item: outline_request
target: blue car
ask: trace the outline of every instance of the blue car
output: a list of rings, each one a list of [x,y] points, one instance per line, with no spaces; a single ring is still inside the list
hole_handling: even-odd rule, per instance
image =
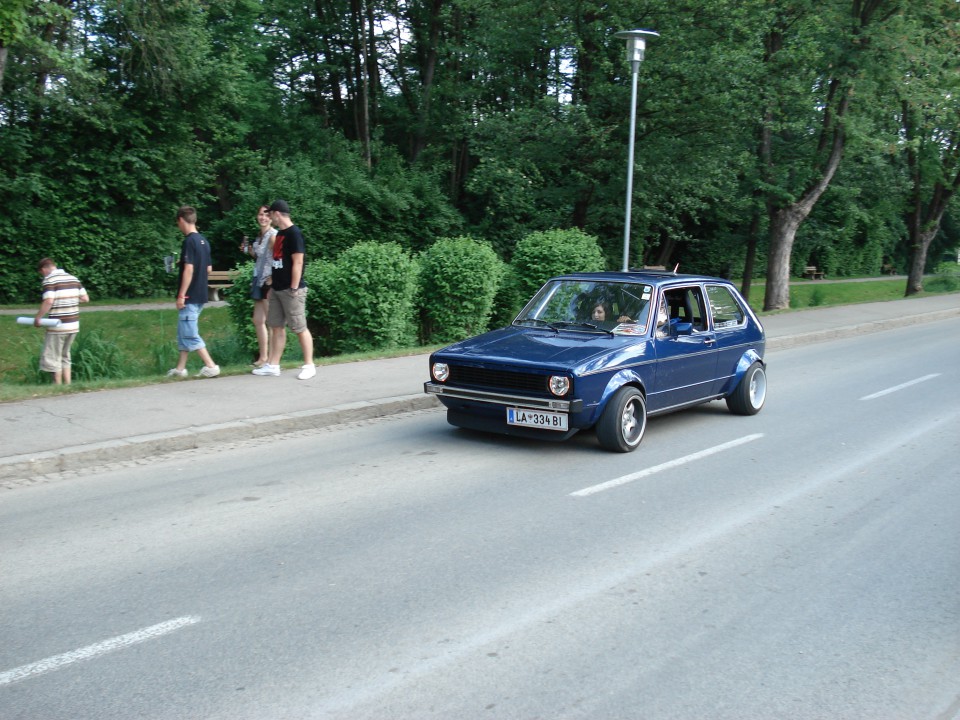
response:
[[[765,335],[762,325],[734,285],[720,278],[663,272],[635,271],[574,274],[553,278],[540,289],[510,325],[448,346],[430,355],[430,381],[425,383],[424,392],[436,395],[447,409],[447,421],[457,427],[540,439],[563,440],[581,430],[594,428],[601,447],[627,453],[639,447],[649,417],[724,398],[732,413],[751,416],[761,410],[766,396]]]

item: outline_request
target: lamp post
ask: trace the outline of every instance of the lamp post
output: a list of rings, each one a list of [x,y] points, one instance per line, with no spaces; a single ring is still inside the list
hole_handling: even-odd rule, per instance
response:
[[[659,33],[648,30],[636,29],[614,33],[616,37],[627,41],[627,60],[631,63],[632,75],[632,87],[627,180],[623,257],[623,272],[629,271],[629,254],[634,162],[636,114],[639,64],[644,60],[644,54],[646,43],[645,37],[659,37]]]

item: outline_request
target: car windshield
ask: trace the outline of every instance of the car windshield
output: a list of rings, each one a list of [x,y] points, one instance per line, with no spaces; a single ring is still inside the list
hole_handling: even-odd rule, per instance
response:
[[[581,330],[634,335],[645,334],[652,288],[649,284],[568,279],[550,281],[540,290],[517,317],[513,324],[548,327],[558,332],[566,330]]]

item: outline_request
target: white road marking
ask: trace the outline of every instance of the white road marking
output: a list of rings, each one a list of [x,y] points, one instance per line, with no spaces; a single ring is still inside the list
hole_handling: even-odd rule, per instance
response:
[[[940,376],[940,373],[934,373],[878,392],[861,398],[861,400],[870,400],[881,397],[885,395],[893,393],[906,388],[929,380]]]
[[[76,662],[93,658],[119,649],[162,636],[186,626],[200,622],[201,618],[194,616],[184,616],[75,650],[48,658],[0,673],[0,686],[11,684],[27,678],[58,669]]]
[[[574,497],[582,497],[623,485],[668,469],[672,469],[745,444],[761,438],[764,434],[753,434],[679,458],[627,475],[596,485],[592,486],[570,493]]]

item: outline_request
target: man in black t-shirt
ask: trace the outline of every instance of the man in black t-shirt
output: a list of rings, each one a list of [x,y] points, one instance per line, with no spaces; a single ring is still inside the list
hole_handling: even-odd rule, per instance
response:
[[[166,373],[170,377],[187,377],[186,366],[189,352],[196,351],[205,365],[197,376],[211,378],[220,374],[220,368],[213,361],[199,332],[198,325],[199,316],[207,299],[207,283],[211,257],[209,244],[205,237],[197,231],[196,223],[197,219],[196,209],[184,205],[177,211],[177,226],[184,235],[179,262],[178,293],[176,303],[179,316],[177,335],[179,355],[177,366]]]
[[[196,377],[215,377],[220,374],[220,366],[213,361],[200,334],[198,323],[204,305],[207,301],[207,273],[210,269],[210,244],[204,236],[197,232],[197,211],[191,207],[185,206],[177,210],[177,226],[183,234],[183,244],[180,249],[180,273],[177,285],[177,310],[179,317],[177,324],[177,348],[181,354],[176,367],[167,371],[167,377],[187,377],[187,356],[194,350],[204,363]]]
[[[280,376],[280,363],[286,340],[285,325],[298,337],[305,360],[297,379],[305,380],[314,377],[316,372],[313,356],[313,340],[306,321],[305,301],[308,289],[303,278],[305,263],[305,243],[300,229],[292,223],[288,204],[283,200],[276,200],[269,208],[271,219],[278,229],[273,248],[273,262],[271,286],[271,299],[268,310],[267,321],[271,333],[269,359],[267,363],[253,370],[253,374],[261,376]]]

